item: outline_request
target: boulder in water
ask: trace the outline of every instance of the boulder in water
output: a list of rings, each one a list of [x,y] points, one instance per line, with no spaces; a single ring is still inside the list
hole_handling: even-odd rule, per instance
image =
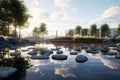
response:
[[[75,52],[70,52],[71,55],[77,55],[79,53]]]
[[[67,56],[63,54],[59,55],[55,54],[57,55],[52,55],[52,59],[57,60],[66,60],[67,58]]]
[[[13,52],[9,54],[11,55],[9,56],[20,56],[22,54],[19,52]]]
[[[108,52],[107,55],[117,55],[117,52]]]
[[[45,55],[34,55],[29,58],[33,59],[37,59],[42,60],[49,59],[49,57]]]
[[[57,51],[57,54],[62,54],[64,52],[62,51]]]
[[[116,55],[115,57],[116,59],[120,59],[120,55]]]
[[[74,50],[77,51],[81,51],[80,47],[75,47]]]
[[[37,55],[37,51],[35,50],[32,51],[27,53],[30,55]]]
[[[85,56],[83,55],[79,55],[75,58],[76,62],[81,63],[85,62],[89,59]]]

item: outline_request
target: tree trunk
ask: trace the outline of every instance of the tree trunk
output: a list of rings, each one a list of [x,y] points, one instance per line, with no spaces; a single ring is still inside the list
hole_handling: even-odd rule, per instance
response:
[[[20,29],[20,25],[19,28],[19,39],[21,38],[20,34],[21,35]]]
[[[8,38],[9,36],[9,24],[8,26]]]
[[[14,26],[15,30],[14,37],[17,37],[16,28],[16,23]]]

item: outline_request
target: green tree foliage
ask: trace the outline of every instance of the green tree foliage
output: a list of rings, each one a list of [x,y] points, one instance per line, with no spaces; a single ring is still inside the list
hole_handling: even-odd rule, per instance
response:
[[[96,36],[97,32],[97,28],[96,24],[94,24],[90,26],[91,37],[92,36]]]
[[[73,37],[74,35],[74,30],[73,29],[69,29],[67,33],[68,38],[69,37]]]
[[[19,28],[20,30],[20,27],[27,27],[25,26],[27,22],[27,21],[30,16],[28,13],[28,11],[26,7],[26,5],[25,5],[23,0],[10,0],[11,2],[11,7],[10,8],[12,12],[13,17],[13,21],[15,29],[15,32],[16,32],[17,25]],[[16,34],[17,33],[15,33],[15,34]],[[20,34],[19,35],[20,37]]]
[[[46,24],[45,23],[41,23],[39,27],[39,33],[42,37],[43,38],[45,34],[47,34]]]
[[[120,36],[120,25],[119,23],[116,31],[117,31],[117,36]]]
[[[8,34],[8,30],[6,26],[4,25],[6,24],[1,24],[0,27],[0,35],[2,35],[7,36]]]
[[[0,28],[1,35],[9,36],[9,25],[11,25],[13,20],[12,19],[12,15],[10,9],[10,4],[9,0],[0,0],[0,26],[1,30]]]
[[[42,36],[42,39],[46,33],[47,34],[46,24],[44,23],[42,23],[38,26],[40,27],[35,27],[33,30],[32,35],[35,37],[40,38],[38,37]]]
[[[82,29],[81,26],[76,26],[75,30],[75,34],[77,34],[81,35],[82,31],[81,33]]]
[[[107,38],[110,34],[110,29],[108,24],[102,24],[100,30],[101,28],[101,37],[106,37],[107,35]]]
[[[25,5],[23,0],[0,0],[0,9],[2,12],[2,14],[0,14],[1,15],[3,16],[0,17],[0,19],[5,23],[6,23],[14,25],[15,29],[15,36],[16,34],[16,28],[19,27],[20,29],[21,25],[23,27],[25,27],[26,24],[28,19],[30,16],[28,13],[28,11]]]
[[[33,35],[35,39],[39,38],[40,33],[39,35],[39,29],[36,27],[35,26],[32,32],[32,36]]]
[[[88,30],[89,29],[85,28],[83,29],[82,30],[82,36],[87,36],[88,34]]]

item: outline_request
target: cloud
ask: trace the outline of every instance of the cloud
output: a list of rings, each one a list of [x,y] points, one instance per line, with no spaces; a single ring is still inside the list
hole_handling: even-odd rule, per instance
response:
[[[63,14],[59,12],[54,12],[50,14],[50,19],[54,21],[60,21],[63,16]]]
[[[33,4],[37,6],[39,6],[41,2],[41,0],[31,0],[32,4],[33,6]]]
[[[56,22],[54,23],[59,22],[68,22],[69,18],[70,19],[68,14],[67,14],[64,12],[58,12],[56,11],[51,13],[49,18],[48,21],[49,22]]]
[[[39,19],[45,19],[49,17],[49,12],[47,10],[38,8],[33,8],[33,10],[32,8],[30,12],[33,17],[34,20],[34,18]]]
[[[73,8],[70,10],[74,13],[77,13],[77,8]]]
[[[55,0],[54,2],[56,7],[65,8],[69,8],[71,3],[72,3],[72,0]]]
[[[103,19],[112,19],[120,17],[120,7],[112,7],[108,9],[103,13],[102,18]]]
[[[109,9],[105,10],[103,14],[102,14],[100,18],[95,19],[91,21],[90,21],[88,25],[94,24],[98,24],[98,25],[102,23],[107,23],[105,22],[110,23],[116,23],[120,22],[120,7],[110,7]]]

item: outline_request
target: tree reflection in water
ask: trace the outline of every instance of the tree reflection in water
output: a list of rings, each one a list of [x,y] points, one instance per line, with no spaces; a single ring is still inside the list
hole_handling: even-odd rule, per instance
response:
[[[17,68],[17,71],[12,75],[6,78],[4,78],[0,79],[1,80],[26,80],[27,70],[29,67],[28,68],[29,63],[27,62],[30,62],[21,57],[14,57],[16,58],[11,58],[6,62],[9,62],[9,64],[12,64],[10,65],[9,66],[9,67],[13,67]],[[4,65],[7,66],[8,66],[8,63],[6,64]]]

